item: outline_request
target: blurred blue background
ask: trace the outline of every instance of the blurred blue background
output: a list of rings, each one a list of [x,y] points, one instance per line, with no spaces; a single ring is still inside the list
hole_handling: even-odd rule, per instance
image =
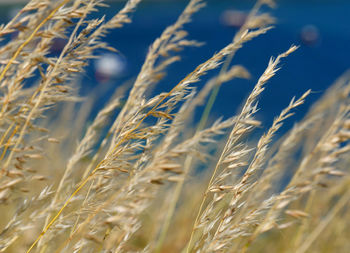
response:
[[[251,80],[235,80],[224,85],[221,89],[211,117],[216,118],[220,116],[228,117],[233,115],[247,96],[257,80],[266,67],[270,57],[275,56],[289,48],[292,44],[301,46],[296,52],[281,63],[282,68],[272,80],[268,83],[261,99],[260,106],[259,118],[269,125],[273,119],[289,102],[293,96],[299,96],[309,88],[314,91],[308,99],[306,104],[297,110],[297,115],[287,125],[303,116],[310,105],[343,73],[349,68],[350,50],[350,0],[310,1],[300,0],[277,1],[277,8],[269,11],[278,20],[274,29],[245,45],[237,54],[233,60],[233,64],[241,64],[247,68],[252,75]],[[91,90],[99,82],[106,87],[105,91],[110,91],[114,87],[136,76],[140,69],[145,58],[149,46],[161,33],[166,27],[174,22],[186,5],[187,1],[149,1],[145,0],[139,7],[133,15],[132,22],[121,29],[113,31],[106,39],[110,44],[120,51],[120,55],[110,55],[105,52],[99,52],[103,57],[103,61],[94,62],[88,67],[83,79],[84,90]],[[193,22],[184,27],[189,33],[189,38],[204,42],[204,46],[197,48],[190,48],[181,53],[182,61],[173,65],[169,70],[167,77],[155,90],[155,92],[167,91],[197,66],[232,41],[233,36],[238,29],[240,23],[230,22],[230,15],[245,16],[253,6],[255,1],[213,0],[208,0],[206,7],[193,16]],[[123,6],[123,2],[109,2],[110,8],[102,8],[98,15],[106,15],[107,19],[113,16]],[[7,5],[1,8],[1,23],[6,22],[9,17],[19,6]],[[110,92],[105,92],[101,101],[101,106],[105,100]],[[104,65],[109,65],[110,69],[103,70]],[[209,77],[216,73],[212,72]]]

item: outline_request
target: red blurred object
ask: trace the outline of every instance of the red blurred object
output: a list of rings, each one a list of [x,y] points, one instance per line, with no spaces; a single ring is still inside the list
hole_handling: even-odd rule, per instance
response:
[[[237,28],[240,28],[244,23],[247,18],[247,13],[246,13],[242,11],[232,10],[228,10],[223,12],[220,18],[221,19],[221,23],[225,25],[226,26]]]
[[[314,25],[307,25],[302,28],[300,35],[301,40],[303,44],[309,46],[313,46],[317,44],[320,40],[320,36],[319,29]]]

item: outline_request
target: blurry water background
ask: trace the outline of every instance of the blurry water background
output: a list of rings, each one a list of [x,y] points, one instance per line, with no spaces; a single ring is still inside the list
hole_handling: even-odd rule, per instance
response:
[[[235,56],[232,64],[241,64],[247,68],[252,75],[251,80],[235,80],[222,86],[213,111],[212,120],[221,116],[228,117],[234,114],[252,89],[258,78],[263,72],[271,56],[275,56],[289,48],[292,44],[300,46],[299,50],[281,63],[282,68],[268,84],[260,100],[260,111],[257,116],[263,121],[265,127],[270,125],[273,119],[289,102],[293,96],[299,96],[309,88],[314,91],[308,99],[306,105],[299,108],[293,119],[287,121],[287,127],[283,127],[282,133],[292,126],[292,122],[301,118],[305,113],[308,107],[343,73],[350,67],[350,0],[282,0],[277,2],[277,8],[270,11],[278,19],[274,29],[245,45]],[[92,61],[82,79],[83,86],[82,95],[94,89],[95,85],[100,85],[101,97],[96,107],[95,112],[104,104],[113,89],[120,84],[135,77],[139,71],[145,58],[148,48],[167,26],[174,23],[188,1],[177,0],[167,1],[149,1],[145,0],[134,13],[131,24],[127,24],[124,28],[113,31],[106,37],[106,41],[120,51],[120,55],[112,55],[106,52],[97,52],[103,56],[101,61]],[[208,0],[206,7],[193,16],[193,22],[185,26],[190,38],[206,43],[201,48],[190,48],[181,53],[182,58],[181,62],[175,63],[169,70],[166,78],[155,88],[154,92],[168,91],[197,66],[232,41],[233,36],[238,29],[240,17],[244,17],[253,6],[255,1],[243,0]],[[0,10],[0,23],[6,23],[13,14],[20,9],[21,4],[2,4]],[[123,7],[124,1],[119,2],[109,2],[110,8],[101,8],[100,13],[95,13],[92,17],[106,15],[107,20]],[[65,41],[57,41],[56,49],[58,53]],[[214,72],[203,78],[203,82],[218,72]],[[230,21],[230,17],[237,15],[233,23]],[[204,83],[200,83],[196,86],[200,87]]]

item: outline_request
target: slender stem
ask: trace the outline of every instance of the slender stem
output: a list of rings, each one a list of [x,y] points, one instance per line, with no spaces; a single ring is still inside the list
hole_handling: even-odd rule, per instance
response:
[[[185,170],[187,169],[184,173],[185,176],[183,180],[182,180],[176,185],[175,189],[165,220],[161,229],[161,232],[155,247],[155,251],[153,252],[157,253],[161,252],[162,247],[169,229],[172,218],[174,214],[177,203],[182,190],[185,179],[188,172],[187,168],[190,168],[192,161],[192,156],[187,156],[184,165]]]
[[[331,221],[335,216],[341,209],[343,207],[349,202],[350,198],[350,189],[348,189],[339,200],[337,203],[324,219],[318,225],[314,230],[304,241],[300,248],[299,248],[294,252],[299,253],[305,253],[316,239],[329,224]]]
[[[10,146],[10,142],[11,140],[14,136],[18,130],[19,126],[17,125],[10,136],[9,139],[8,139],[6,144],[4,144],[4,149],[1,155],[0,160],[0,161],[4,158],[8,148]],[[15,124],[13,123],[8,129],[5,133],[1,140],[1,144],[5,138],[10,131],[12,127]],[[5,170],[3,167],[1,170],[2,173],[6,171]]]
[[[0,82],[2,81],[6,74],[8,70],[17,57],[26,45],[33,39],[36,34],[45,23],[52,18],[55,13],[63,6],[69,2],[71,0],[63,0],[56,8],[52,10],[48,16],[37,26],[31,34],[19,47],[0,74]],[[4,103],[2,106],[0,113],[0,118],[1,118],[6,109],[6,105],[9,101],[9,98],[10,94],[8,94],[5,99]],[[3,167],[0,174],[0,178],[3,175],[9,162],[8,163],[9,159]],[[7,141],[10,141],[13,136],[14,136],[18,129],[18,125],[16,127],[11,135],[10,139]],[[10,153],[10,158],[12,158],[11,154]],[[22,111],[23,107],[22,107],[20,111]],[[10,129],[13,125],[13,123],[10,127]],[[7,152],[4,152],[4,156],[5,154]]]
[[[194,234],[195,227],[197,223],[207,197],[208,191],[214,179],[218,169],[218,165],[223,157],[227,144],[227,143],[222,153],[218,163],[216,167],[208,184],[208,187],[205,193],[198,212],[192,231],[189,242],[187,246],[186,252],[189,253],[191,246]],[[204,128],[210,112],[213,105],[219,92],[221,86],[219,82],[214,88],[204,111],[198,127]],[[252,17],[256,15],[257,12],[260,8],[262,4],[262,0],[258,0],[255,4],[248,16],[246,21],[234,37],[232,42],[235,42],[238,37],[246,30],[248,23],[247,21]],[[236,51],[233,51],[227,58],[220,72],[220,75],[226,72],[234,56]]]
[[[190,170],[192,164],[193,156],[187,156],[184,165],[184,179],[178,182],[175,189],[171,203],[161,230],[161,232],[155,248],[156,253],[160,252],[170,225],[170,223],[175,211],[176,205],[178,201],[186,178]],[[203,112],[199,124],[198,122],[197,128],[195,134],[196,134],[203,130],[207,123],[210,113],[215,102],[217,96],[221,87],[220,78],[218,78]],[[234,51],[228,55],[219,73],[219,77],[227,72],[235,53]]]
[[[21,52],[26,45],[33,39],[36,34],[47,21],[51,19],[54,14],[64,5],[68,3],[71,0],[63,0],[56,8],[52,10],[50,14],[37,26],[31,34],[19,47],[16,51],[3,70],[0,75],[0,82],[2,81],[5,76],[5,75],[10,67],[17,57]],[[1,114],[3,113],[5,109],[5,105],[8,101],[8,95],[2,107],[0,115]]]
[[[56,221],[63,211],[73,198],[85,185],[95,174],[99,169],[101,165],[105,162],[105,158],[99,162],[86,179],[82,181],[76,189],[65,202],[61,208],[57,213],[51,220],[43,230],[27,251],[26,253],[29,253],[52,225]],[[188,75],[180,82],[169,91],[166,95],[162,97],[150,111],[145,115],[141,119],[134,128],[128,131],[107,155],[106,157],[114,153],[121,144],[128,139],[128,138],[133,132],[137,130],[144,121],[147,118],[160,106],[162,102],[170,96],[175,90],[195,73],[199,68],[200,70],[201,65]]]

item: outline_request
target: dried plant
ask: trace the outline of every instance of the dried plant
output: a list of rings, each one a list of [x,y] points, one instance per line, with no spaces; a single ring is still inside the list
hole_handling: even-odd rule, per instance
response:
[[[190,39],[184,28],[205,5],[205,0],[190,0],[179,18],[162,33],[150,47],[144,63],[129,92],[126,86],[118,87],[108,103],[97,114],[91,124],[86,120],[97,97],[83,98],[79,95],[79,77],[90,60],[98,57],[97,50],[116,50],[103,41],[108,32],[129,23],[141,0],[128,0],[123,8],[107,21],[104,17],[90,19],[92,12],[98,17],[100,7],[105,6],[102,0],[46,1],[31,0],[7,25],[0,26],[0,36],[5,43],[0,49],[0,107],[0,208],[2,216],[0,223],[0,252],[260,252],[269,250],[275,252],[346,252],[349,247],[349,204],[350,74],[346,72],[289,132],[278,138],[276,134],[285,120],[293,115],[293,110],[302,105],[311,91],[307,91],[297,99],[293,98],[260,137],[249,138],[252,132],[265,125],[256,118],[259,98],[269,80],[277,74],[281,60],[297,50],[296,45],[271,59],[238,114],[226,119],[219,119],[210,124],[207,120],[221,85],[237,78],[250,78],[249,72],[241,65],[230,65],[234,55],[247,42],[269,31],[275,19],[261,7],[275,7],[273,0],[258,0],[241,28],[230,43],[194,69],[169,91],[152,95],[149,91],[165,77],[168,67],[181,59],[181,52],[185,47],[201,46],[202,43]],[[50,49],[54,40],[63,38],[66,42],[58,56],[51,56]],[[219,72],[201,88],[197,84],[209,71]],[[191,120],[197,108],[204,106],[203,113],[199,124]],[[207,167],[203,172],[196,171],[198,167]],[[10,40],[4,39],[13,34]]]

